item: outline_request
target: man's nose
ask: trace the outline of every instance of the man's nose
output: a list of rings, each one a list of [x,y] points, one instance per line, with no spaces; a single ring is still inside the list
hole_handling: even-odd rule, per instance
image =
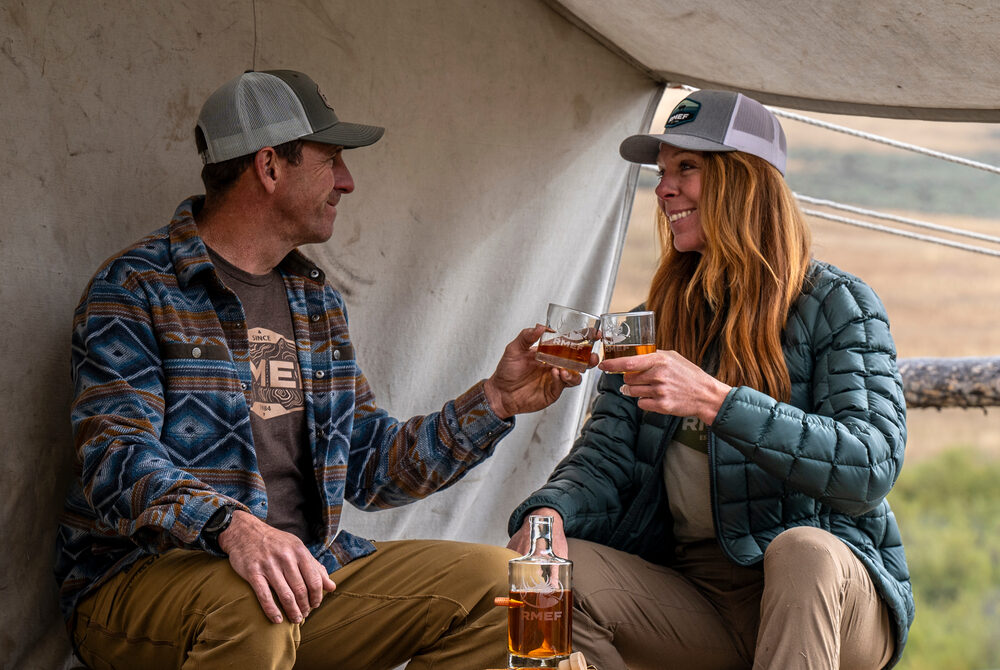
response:
[[[350,193],[356,188],[351,173],[342,159],[335,163],[334,167],[335,183],[335,189],[343,193]]]

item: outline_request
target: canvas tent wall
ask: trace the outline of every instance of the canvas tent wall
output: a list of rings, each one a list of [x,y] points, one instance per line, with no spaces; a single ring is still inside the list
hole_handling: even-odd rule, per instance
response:
[[[0,667],[50,670],[62,667],[69,657],[50,570],[54,529],[70,467],[68,339],[72,310],[90,275],[104,258],[167,220],[181,198],[201,190],[191,132],[200,104],[213,87],[247,68],[297,67],[317,79],[343,118],[386,125],[389,131],[378,145],[347,156],[359,187],[342,204],[333,240],[308,250],[345,294],[361,363],[383,405],[399,417],[434,409],[492,370],[505,342],[542,317],[549,299],[599,311],[609,298],[634,172],[616,156],[618,141],[647,123],[660,81],[675,80],[757,90],[772,101],[825,101],[843,111],[927,115],[946,107],[955,116],[997,118],[995,7],[987,3],[939,3],[916,10],[903,1],[824,3],[781,0],[763,12],[733,0],[709,0],[694,6],[662,0],[584,1],[466,0],[306,0],[132,1],[0,0],[0,77],[5,95],[0,110],[8,151],[0,187],[5,216],[0,228],[0,300],[7,328],[0,347],[6,392],[0,411],[0,435],[7,450],[0,471],[0,604]],[[501,543],[509,509],[543,479],[572,438],[584,408],[585,390],[578,388],[546,412],[523,418],[495,456],[450,490],[409,508],[372,515],[349,514],[344,523],[357,531],[382,538],[432,536]],[[881,29],[865,29],[874,12]]]

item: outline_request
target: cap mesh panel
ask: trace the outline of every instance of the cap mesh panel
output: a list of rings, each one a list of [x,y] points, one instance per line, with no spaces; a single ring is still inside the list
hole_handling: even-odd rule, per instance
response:
[[[740,95],[724,143],[734,148],[760,157],[772,164],[784,175],[786,165],[786,156],[785,137],[776,118],[764,107],[755,101]]]
[[[303,107],[288,85],[273,75],[251,72],[224,85],[211,97],[202,110],[199,123],[208,141],[210,160],[217,162],[252,153],[265,146],[272,146],[296,139],[312,132]]]
[[[773,119],[762,106],[749,104],[744,96],[740,96],[733,121],[732,128],[739,131],[765,139],[769,142],[773,141],[775,137]]]

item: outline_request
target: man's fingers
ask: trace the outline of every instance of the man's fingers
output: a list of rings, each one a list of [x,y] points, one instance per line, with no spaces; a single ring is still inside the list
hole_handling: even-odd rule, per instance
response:
[[[274,623],[281,623],[282,619],[281,612],[273,598],[270,586],[266,578],[262,574],[258,574],[251,577],[247,580],[253,589],[266,616]]]
[[[323,583],[319,575],[315,575],[307,581],[308,591],[308,601],[310,610],[315,609],[320,606],[324,594]]]
[[[546,328],[543,324],[537,324],[532,328],[526,328],[521,331],[515,341],[519,348],[525,351],[530,350],[533,344],[540,338],[541,334],[545,332]]]
[[[570,387],[579,385],[582,381],[582,375],[576,372],[560,368],[553,367],[553,370],[557,379],[564,385]]]
[[[276,567],[267,575],[268,581],[289,620],[295,623],[301,623],[304,615],[303,610],[308,611],[308,603],[307,590],[301,577],[297,575],[297,570],[289,570],[288,572]],[[302,594],[302,603],[304,607],[300,606],[299,594]]]
[[[305,578],[305,583],[308,590],[308,599],[309,609],[315,609],[321,604],[325,592],[325,588],[324,576],[329,583],[329,578],[323,566],[310,555],[304,557],[301,565],[302,573]]]
[[[289,620],[294,623],[301,623],[303,619],[303,614],[296,600],[296,597],[292,590],[286,583],[277,587],[275,591],[278,597],[279,601]]]
[[[306,617],[313,607],[312,602],[312,595],[310,587],[302,577],[296,574],[289,581],[295,585],[290,585],[291,590],[302,619]]]
[[[322,600],[323,593],[318,576],[315,570],[300,570],[297,565],[291,567],[295,570],[288,579],[303,621],[315,607],[318,607]]]

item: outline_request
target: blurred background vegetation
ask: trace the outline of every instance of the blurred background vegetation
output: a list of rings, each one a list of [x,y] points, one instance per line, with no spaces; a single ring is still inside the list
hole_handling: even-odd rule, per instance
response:
[[[957,445],[907,468],[888,498],[902,530],[917,606],[917,615],[904,656],[898,668],[908,670],[977,670],[1000,667],[1000,485],[1000,460],[979,451],[972,445]]]
[[[1000,175],[974,169],[908,152],[878,153],[870,151],[835,151],[814,147],[806,147],[794,151],[794,171],[789,171],[788,182],[796,192],[872,209],[917,211],[923,214],[940,214],[992,218],[1000,214]],[[964,157],[991,165],[1000,165],[1000,153],[978,152]],[[1000,147],[1000,128],[996,128],[995,144]],[[1000,235],[1000,230],[994,230],[993,234]]]
[[[899,670],[1000,670],[1000,407],[985,411],[950,408],[909,410],[906,463],[889,498],[900,525],[916,598],[917,614]],[[885,302],[899,357],[1000,356],[1000,257],[978,254],[810,217],[815,256],[863,278]],[[1000,237],[1000,175],[895,149],[792,120],[781,119],[789,144],[788,183],[800,194]],[[804,113],[810,117],[993,165],[1000,165],[1000,129],[997,125],[893,120]],[[658,253],[653,221],[655,176],[652,170],[642,170],[610,309],[627,310],[644,301]],[[651,128],[658,133],[672,107],[686,93],[668,89]],[[1000,250],[1000,246],[953,236],[954,240]],[[933,231],[915,230],[924,234],[950,237]]]

